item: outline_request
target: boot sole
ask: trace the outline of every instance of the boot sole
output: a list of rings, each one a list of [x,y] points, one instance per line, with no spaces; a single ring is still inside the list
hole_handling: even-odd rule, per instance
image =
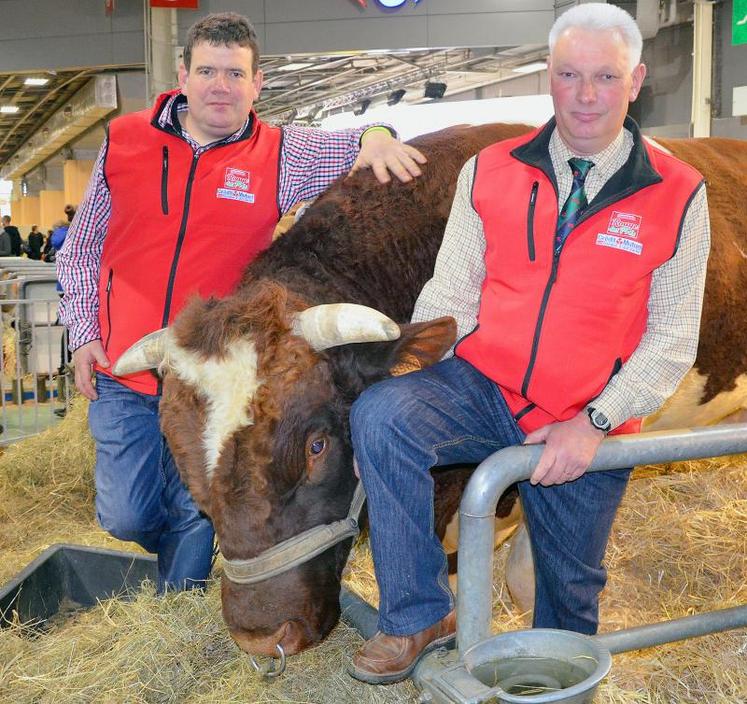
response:
[[[358,680],[369,684],[378,685],[392,684],[408,679],[422,658],[431,652],[443,647],[449,649],[453,648],[456,642],[456,633],[433,641],[424,648],[420,653],[410,664],[407,668],[393,673],[385,674],[378,674],[355,668],[351,662],[347,668],[347,672],[354,678]]]

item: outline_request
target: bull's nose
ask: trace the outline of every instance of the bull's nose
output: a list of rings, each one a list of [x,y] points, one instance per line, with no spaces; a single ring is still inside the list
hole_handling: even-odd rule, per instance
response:
[[[245,652],[252,655],[262,655],[276,657],[278,653],[276,645],[280,644],[287,655],[291,655],[299,652],[309,645],[309,640],[306,636],[304,630],[297,621],[286,621],[272,634],[268,636],[254,636],[244,631],[236,630],[231,630],[230,635],[241,649]]]

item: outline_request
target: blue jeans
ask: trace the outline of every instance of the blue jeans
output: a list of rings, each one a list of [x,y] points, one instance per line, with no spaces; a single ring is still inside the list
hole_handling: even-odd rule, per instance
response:
[[[100,373],[95,380],[99,399],[90,403],[89,425],[96,444],[96,461],[95,474],[97,519],[102,528],[121,540],[132,541],[158,556],[158,591],[188,589],[204,586],[211,569],[214,531],[211,522],[199,512],[188,490],[180,478],[173,458],[159,427],[158,409],[160,397],[136,392]]]
[[[511,415],[497,386],[464,360],[452,358],[421,371],[386,380],[366,389],[351,410],[351,431],[355,453],[367,497],[372,552],[380,594],[379,629],[386,633],[405,636],[425,629],[445,616],[453,607],[453,597],[448,586],[446,557],[434,532],[432,468],[442,465],[479,462],[497,450],[523,442],[524,436]],[[589,634],[597,632],[599,594],[607,579],[602,563],[614,516],[627,484],[630,470],[590,473],[573,482],[548,488],[521,482],[519,488],[531,538],[535,564],[536,590],[533,626],[565,629]]]

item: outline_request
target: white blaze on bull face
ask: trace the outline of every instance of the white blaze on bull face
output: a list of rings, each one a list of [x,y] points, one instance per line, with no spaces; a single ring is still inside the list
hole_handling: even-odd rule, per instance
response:
[[[257,379],[257,353],[252,342],[245,340],[236,340],[228,346],[227,354],[222,358],[205,358],[198,354],[185,350],[174,344],[170,347],[168,363],[170,371],[185,383],[190,385],[206,402],[206,419],[203,437],[207,478],[210,481],[225,442],[236,431],[253,423],[250,410],[252,398],[261,382]]]

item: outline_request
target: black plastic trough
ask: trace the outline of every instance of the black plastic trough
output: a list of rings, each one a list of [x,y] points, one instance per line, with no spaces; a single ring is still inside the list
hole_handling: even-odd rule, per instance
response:
[[[22,623],[30,623],[42,628],[55,616],[93,606],[100,600],[133,592],[139,589],[143,581],[149,580],[155,583],[157,578],[157,565],[155,557],[125,552],[65,544],[56,544],[46,550],[11,580],[0,588],[0,627],[6,627],[16,620]]]

